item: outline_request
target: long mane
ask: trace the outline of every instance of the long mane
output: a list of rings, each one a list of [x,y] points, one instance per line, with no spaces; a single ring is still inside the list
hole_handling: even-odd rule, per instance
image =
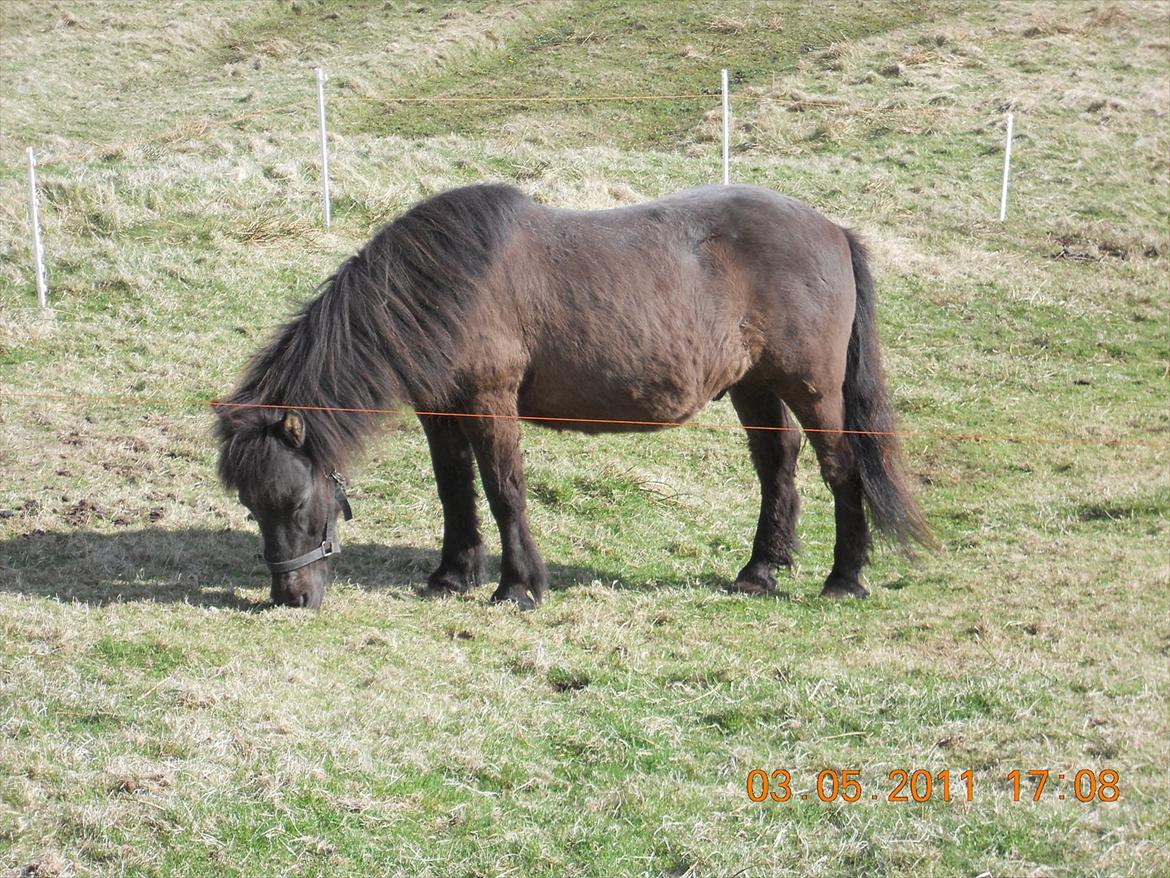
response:
[[[357,254],[346,260],[290,322],[281,327],[267,346],[253,356],[236,390],[216,407],[221,450],[218,475],[229,486],[238,486],[261,465],[269,439],[284,411],[260,406],[298,407],[307,426],[304,450],[317,467],[342,469],[379,418],[366,410],[441,400],[449,388],[452,360],[461,343],[462,329],[480,281],[512,231],[518,212],[530,200],[517,189],[502,185],[478,185],[449,191],[423,202],[377,232]]]

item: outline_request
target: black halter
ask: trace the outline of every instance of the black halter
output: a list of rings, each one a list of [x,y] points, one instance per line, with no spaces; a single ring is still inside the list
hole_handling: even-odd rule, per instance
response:
[[[308,552],[285,561],[271,561],[265,557],[265,562],[272,573],[277,574],[287,573],[319,560],[327,558],[340,552],[341,546],[336,537],[336,514],[327,514],[323,539],[321,545]],[[346,481],[337,471],[329,474],[334,483],[334,497],[345,520],[352,520],[353,514],[345,491]]]

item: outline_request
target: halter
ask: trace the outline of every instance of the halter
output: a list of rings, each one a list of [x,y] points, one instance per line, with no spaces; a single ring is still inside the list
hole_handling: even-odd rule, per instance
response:
[[[271,561],[264,557],[265,562],[272,573],[277,574],[287,573],[339,553],[342,548],[336,537],[336,516],[330,513],[326,518],[325,530],[321,544],[308,552],[288,560],[280,561]],[[329,474],[334,483],[334,497],[346,522],[352,520],[353,514],[345,491],[346,481],[336,470]]]

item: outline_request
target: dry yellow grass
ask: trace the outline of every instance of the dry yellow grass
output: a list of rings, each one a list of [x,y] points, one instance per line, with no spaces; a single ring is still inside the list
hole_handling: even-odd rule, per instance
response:
[[[896,7],[705,5],[673,23],[605,4],[303,6],[299,17],[280,4],[209,6],[206,31],[145,5],[0,3],[0,63],[5,85],[0,138],[0,512],[0,867],[43,874],[758,875],[1151,875],[1167,869],[1167,790],[1170,490],[1166,447],[942,441],[943,433],[1166,439],[1167,186],[1166,4],[937,4],[911,25]],[[739,435],[711,429],[590,440],[525,429],[533,525],[561,590],[527,617],[471,600],[421,605],[411,594],[434,564],[441,523],[421,430],[409,420],[389,430],[354,474],[355,519],[322,614],[267,610],[253,522],[214,484],[210,413],[197,401],[225,390],[265,333],[380,224],[426,194],[474,180],[511,180],[549,204],[604,209],[718,179],[718,100],[676,106],[463,108],[420,134],[396,108],[388,125],[362,112],[399,89],[604,91],[690,62],[747,71],[733,90],[733,176],[793,193],[863,231],[875,252],[891,381],[914,466],[945,551],[910,562],[879,554],[867,604],[825,604],[812,598],[831,553],[831,511],[807,448],[801,459],[804,553],[780,600],[752,603],[719,590],[742,560],[755,518],[753,476]],[[751,804],[742,789],[750,767],[789,768],[804,793],[824,766],[861,768],[867,789],[882,790],[893,767],[977,772],[973,803]],[[53,314],[31,308],[19,147],[47,130],[46,153],[82,158],[41,172]],[[1011,768],[1107,768],[1122,772],[1121,802],[1011,801]],[[310,70],[330,68],[336,225],[321,230]],[[1017,165],[1008,224],[996,224],[1003,110],[1017,110]],[[93,114],[78,114],[68,92],[104,44],[119,52],[93,74]],[[717,403],[698,425],[732,423],[727,403]],[[840,33],[857,15],[876,17],[866,35]],[[160,400],[155,406],[87,398],[112,394]],[[22,84],[17,57],[44,74]]]

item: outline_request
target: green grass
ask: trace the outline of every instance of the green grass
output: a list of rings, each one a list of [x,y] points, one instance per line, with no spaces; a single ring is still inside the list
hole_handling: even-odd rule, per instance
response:
[[[1169,167],[1167,4],[822,4],[428,3],[224,2],[182,15],[142,3],[0,3],[0,575],[0,867],[42,875],[847,875],[1142,876],[1169,871],[1170,644]],[[925,508],[944,548],[915,560],[878,552],[866,602],[826,603],[815,597],[832,557],[832,509],[808,448],[801,453],[801,563],[772,600],[749,600],[721,590],[746,559],[756,518],[755,478],[728,402],[713,403],[690,428],[649,436],[580,436],[523,428],[531,517],[555,587],[544,607],[526,616],[488,604],[489,585],[468,600],[423,604],[412,596],[436,562],[442,523],[421,428],[395,420],[352,474],[353,520],[321,613],[268,610],[255,526],[215,482],[209,399],[230,389],[251,350],[378,226],[426,194],[477,180],[511,180],[547,204],[592,208],[630,203],[719,178],[718,67],[733,71],[733,177],[790,192],[865,234],[875,257],[887,368]],[[1018,768],[1118,770],[1120,801],[1079,803],[1054,779],[1041,802],[1013,802],[1007,773]],[[22,152],[38,146],[52,314],[38,314],[28,266]],[[973,802],[886,803],[892,769],[975,772]],[[415,105],[386,103],[388,96],[611,94],[711,94],[684,102]],[[320,229],[312,68],[329,69],[335,227]],[[860,769],[866,795],[856,804],[817,802],[815,777],[823,769]],[[791,770],[795,800],[752,804],[743,784],[751,768]],[[1017,135],[1009,220],[997,224],[1004,108],[1014,105]]]

